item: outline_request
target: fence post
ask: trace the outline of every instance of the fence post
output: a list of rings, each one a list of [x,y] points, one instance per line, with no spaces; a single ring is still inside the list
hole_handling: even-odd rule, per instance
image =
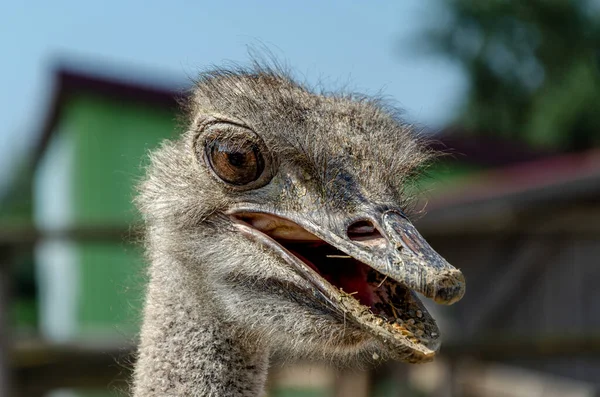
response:
[[[0,397],[11,397],[11,374],[12,370],[10,360],[10,340],[11,333],[9,315],[10,317],[10,307],[9,303],[11,282],[10,275],[11,270],[10,255],[10,248],[5,246],[0,245]]]

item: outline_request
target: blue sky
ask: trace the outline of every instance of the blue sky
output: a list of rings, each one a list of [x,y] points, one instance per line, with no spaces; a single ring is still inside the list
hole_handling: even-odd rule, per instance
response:
[[[11,172],[11,165],[23,156],[29,142],[37,136],[50,95],[52,65],[61,60],[102,70],[108,66],[112,72],[134,74],[142,80],[183,80],[209,65],[229,61],[243,62],[248,59],[246,45],[264,45],[294,69],[298,75],[312,83],[323,81],[328,88],[343,86],[371,94],[384,93],[405,109],[408,120],[435,128],[442,126],[459,104],[465,88],[464,79],[457,69],[444,60],[418,56],[410,43],[428,18],[435,18],[439,11],[431,6],[432,2],[423,0],[379,1],[246,1],[213,2],[184,0],[163,1],[137,0],[122,1],[108,0],[92,2],[70,0],[40,1],[6,1],[0,2],[0,87],[0,187]]]

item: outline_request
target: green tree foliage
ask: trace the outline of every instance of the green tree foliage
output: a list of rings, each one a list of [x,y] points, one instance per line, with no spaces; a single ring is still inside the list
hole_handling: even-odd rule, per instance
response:
[[[32,249],[24,249],[20,246],[19,249],[12,250],[10,255],[12,276],[12,290],[13,298],[10,316],[12,325],[21,332],[34,332],[37,325],[37,290],[34,279],[34,255]],[[10,235],[11,231],[32,225],[33,218],[32,187],[32,170],[29,158],[22,158],[19,164],[12,167],[15,171],[8,182],[4,184],[4,189],[0,189],[0,227],[4,233]]]
[[[559,149],[576,150],[600,144],[600,10],[597,2],[580,0],[436,0],[447,12],[428,27],[423,36],[426,51],[449,58],[457,62],[466,73],[469,83],[468,97],[455,123],[481,134],[493,134],[527,141],[534,144]]]
[[[5,191],[0,190],[0,224],[5,226],[10,225],[28,225],[32,223],[33,214],[32,203],[32,172],[28,158],[20,164],[14,167],[15,171],[10,182],[6,184],[7,188]]]

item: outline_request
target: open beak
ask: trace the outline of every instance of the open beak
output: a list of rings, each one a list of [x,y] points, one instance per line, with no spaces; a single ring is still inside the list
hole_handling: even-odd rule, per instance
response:
[[[272,208],[236,208],[229,214],[235,225],[245,235],[271,248],[302,275],[327,302],[379,339],[394,358],[412,362],[430,361],[440,347],[439,330],[434,320],[416,296],[415,291],[442,304],[451,304],[461,299],[465,291],[465,282],[462,273],[447,262],[426,242],[402,211],[397,209],[373,210],[360,217],[349,218],[332,214],[311,214],[304,216],[276,211]]]

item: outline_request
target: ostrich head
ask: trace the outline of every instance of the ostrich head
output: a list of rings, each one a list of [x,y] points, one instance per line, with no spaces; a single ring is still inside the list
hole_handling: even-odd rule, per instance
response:
[[[202,297],[202,303],[223,321],[239,330],[239,338],[259,341],[276,350],[283,348],[298,354],[315,353],[329,357],[387,357],[415,363],[431,359],[440,346],[438,326],[417,297],[417,292],[445,305],[461,299],[465,289],[463,275],[444,260],[422,238],[404,213],[408,198],[404,188],[429,155],[410,128],[379,102],[363,97],[315,93],[278,72],[266,69],[207,72],[197,83],[188,106],[190,116],[186,132],[178,140],[167,142],[153,154],[147,177],[141,187],[139,203],[147,225],[150,256],[174,258],[181,268],[163,267],[159,272],[183,272],[189,292]]]

